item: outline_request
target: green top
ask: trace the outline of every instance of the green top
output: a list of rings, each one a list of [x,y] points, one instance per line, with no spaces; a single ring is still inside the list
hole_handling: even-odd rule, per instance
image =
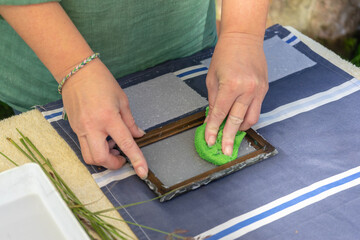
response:
[[[152,1],[134,0],[62,0],[60,3],[86,40],[94,52],[100,52],[102,60],[116,78],[157,65],[167,60],[187,56],[208,47],[214,46],[217,40],[215,16],[215,5],[213,0],[156,0]],[[4,20],[0,18],[0,99],[19,111],[25,111],[36,105],[46,104],[61,98],[57,91],[57,83],[50,73],[26,44]],[[45,2],[50,0],[0,0],[0,4],[29,4]]]

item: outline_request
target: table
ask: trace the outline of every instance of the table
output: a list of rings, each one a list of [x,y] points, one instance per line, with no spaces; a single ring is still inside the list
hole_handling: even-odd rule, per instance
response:
[[[279,25],[274,25],[266,31],[264,47],[266,52],[269,68],[270,88],[263,105],[260,121],[253,127],[280,151],[276,156],[164,203],[154,201],[119,211],[124,219],[172,233],[178,229],[187,230],[186,236],[195,236],[199,239],[208,236],[212,239],[355,239],[359,236],[358,224],[360,204],[359,193],[360,125],[358,120],[360,116],[359,104],[360,98],[360,71],[317,43],[291,28],[286,29]],[[168,85],[168,91],[190,88],[197,93],[189,91],[186,96],[192,100],[183,111],[181,116],[174,116],[171,111],[156,118],[140,117],[147,109],[141,108],[143,102],[149,101],[145,95],[143,99],[129,99],[135,119],[140,126],[148,130],[158,127],[167,122],[203,108],[206,95],[204,88],[204,79],[213,49],[208,49],[187,58],[172,61],[118,80],[128,94],[142,89],[150,83],[163,85],[164,81],[180,86]],[[90,166],[86,166],[95,181],[115,207],[152,198],[154,195],[142,181],[134,175],[133,171],[128,165],[116,172]],[[79,158],[81,157],[75,136],[61,119],[62,103],[56,102],[39,108],[45,118],[72,148]],[[131,226],[138,239],[162,239],[163,235],[143,228]],[[149,113],[165,108],[156,105]],[[62,141],[61,149],[66,146],[59,137],[52,145]],[[65,171],[77,171],[70,167]],[[36,134],[31,130],[27,135]],[[144,121],[151,118],[150,122]]]

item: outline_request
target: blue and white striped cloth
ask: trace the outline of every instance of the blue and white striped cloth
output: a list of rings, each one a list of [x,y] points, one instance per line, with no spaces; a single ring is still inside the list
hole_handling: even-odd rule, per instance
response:
[[[177,229],[188,230],[187,235],[202,239],[270,239],[358,239],[360,235],[360,146],[360,81],[327,61],[309,48],[294,35],[278,24],[266,30],[264,46],[269,68],[270,89],[264,101],[259,122],[253,127],[279,150],[279,154],[267,160],[225,177],[197,190],[185,194],[165,203],[153,202],[121,210],[120,214],[127,220],[173,233]],[[207,97],[205,80],[213,49],[208,49],[187,58],[171,61],[144,72],[126,77],[120,81],[124,89],[164,76],[175,75],[177,79],[199,95],[199,99]],[[116,171],[112,171],[92,166],[87,166],[95,180],[112,203],[117,206],[145,200],[155,196],[135,174],[130,165],[124,167]],[[81,158],[76,137],[66,122],[61,119],[62,105],[60,101],[39,108],[45,117]],[[161,234],[139,227],[131,226],[139,239],[165,239]],[[178,115],[183,116],[203,108],[197,105],[190,109],[186,109]],[[164,118],[159,122],[155,121],[151,123],[158,126],[172,120]]]

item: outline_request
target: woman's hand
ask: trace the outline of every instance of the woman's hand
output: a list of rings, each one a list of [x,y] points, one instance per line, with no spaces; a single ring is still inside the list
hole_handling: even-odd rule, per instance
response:
[[[267,70],[266,60],[263,49],[263,38],[254,35],[242,33],[222,33],[220,37],[215,49],[206,80],[209,102],[209,111],[205,135],[205,139],[209,146],[215,144],[216,137],[220,126],[224,119],[228,116],[223,132],[222,146],[222,150],[224,154],[228,155],[232,154],[235,135],[238,130],[247,130],[258,121],[262,102],[268,89]]]
[[[106,138],[110,135],[121,149],[130,159],[137,174],[142,178],[147,177],[148,168],[143,155],[133,138],[142,136],[144,132],[137,127],[131,114],[126,96],[108,69],[99,59],[95,59],[70,78],[63,87],[63,101],[72,127],[79,139],[84,160],[89,164],[100,165],[112,169],[120,168],[126,160],[110,148]],[[47,3],[13,6],[0,6],[0,13],[4,18],[33,50],[58,82],[78,64],[93,53],[91,49],[76,27],[58,2],[47,2]]]
[[[136,125],[130,110],[127,97],[110,72],[106,67],[99,59],[95,59],[65,82],[62,92],[64,105],[66,111],[72,128],[77,135],[79,140],[83,157],[86,163],[90,164],[103,166],[110,169],[119,169],[125,162],[125,158],[111,150],[106,139],[110,135],[123,152],[127,155],[139,177],[146,178],[148,170],[146,161],[141,151],[133,139],[143,136],[144,132],[140,129]]]

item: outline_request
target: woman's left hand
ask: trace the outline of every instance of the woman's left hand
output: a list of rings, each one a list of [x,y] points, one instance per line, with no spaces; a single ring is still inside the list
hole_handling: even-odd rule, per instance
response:
[[[233,150],[233,145],[235,136],[238,130],[247,130],[258,121],[262,103],[268,89],[267,66],[265,56],[263,49],[263,38],[254,35],[241,33],[223,33],[220,37],[215,49],[206,80],[209,102],[209,114],[206,120],[207,124],[205,134],[205,139],[209,146],[214,145],[218,133],[219,127],[227,116],[227,120],[223,131],[222,146],[222,150],[224,154],[231,155]]]

